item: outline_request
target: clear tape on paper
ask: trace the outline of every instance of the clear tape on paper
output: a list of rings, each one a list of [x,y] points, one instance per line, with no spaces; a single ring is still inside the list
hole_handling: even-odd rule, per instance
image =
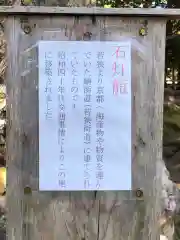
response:
[[[25,65],[25,67],[21,73],[22,78],[23,77],[26,77],[26,75],[30,74],[33,69],[36,68],[38,73],[38,65],[39,67],[37,52],[38,54],[38,43],[40,42],[38,42],[33,45],[27,48],[23,51],[21,52],[21,56]],[[144,61],[146,60],[146,54],[148,47],[148,43],[138,37],[136,39],[135,37],[129,38],[121,37],[118,43],[127,42],[125,41],[130,42],[132,51],[136,51],[141,57],[141,60]],[[133,191],[133,194],[131,194],[131,199],[136,199],[136,197]],[[137,186],[140,187],[138,188],[143,190],[143,186]],[[77,43],[79,44],[82,43],[81,41]],[[128,198],[129,194],[128,197],[125,193],[126,198]],[[53,42],[58,42],[56,41],[55,41]],[[92,42],[91,42],[92,44],[94,43]],[[62,43],[64,42],[63,40]],[[96,42],[97,44],[97,41]],[[37,177],[38,179],[38,176]]]

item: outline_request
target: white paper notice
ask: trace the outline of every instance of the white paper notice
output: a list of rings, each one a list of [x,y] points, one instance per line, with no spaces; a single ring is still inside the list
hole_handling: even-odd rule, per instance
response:
[[[57,190],[61,191],[72,190],[131,190],[131,46],[130,42],[104,42],[62,41],[40,41],[39,44],[39,190]]]

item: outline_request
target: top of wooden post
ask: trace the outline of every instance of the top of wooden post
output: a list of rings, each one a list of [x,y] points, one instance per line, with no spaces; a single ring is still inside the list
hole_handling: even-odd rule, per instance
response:
[[[142,17],[162,17],[168,19],[180,19],[180,9],[173,9],[151,8],[111,8],[89,7],[58,7],[36,6],[0,6],[0,14],[3,15],[112,15],[117,16],[117,15],[121,16]]]

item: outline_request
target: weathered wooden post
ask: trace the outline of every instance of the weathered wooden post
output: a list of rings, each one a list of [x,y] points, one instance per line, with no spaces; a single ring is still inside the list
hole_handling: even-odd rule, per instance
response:
[[[1,7],[0,12],[8,15],[6,22],[6,32],[8,60],[7,80],[8,104],[7,108],[8,116],[7,149],[8,175],[7,201],[8,213],[8,240],[46,240],[52,239],[57,240],[78,239],[83,240],[90,239],[147,240],[159,239],[159,229],[158,225],[160,210],[160,200],[158,190],[160,186],[159,177],[156,173],[156,164],[162,157],[162,128],[163,106],[164,72],[165,46],[165,34],[166,18],[171,17],[177,17],[180,10],[160,9],[114,9],[92,8],[18,7]],[[38,40],[57,41],[77,41],[130,42],[131,46],[131,59],[128,60],[131,66],[132,92],[132,189],[128,198],[128,193],[123,191],[78,191],[39,192],[39,170],[39,113],[42,109],[38,105],[38,88],[40,76],[39,70],[41,63]],[[54,154],[49,147],[49,168],[52,169]],[[136,191],[139,187],[143,191],[143,196],[138,197]],[[52,182],[53,175],[47,175],[47,181]],[[73,164],[74,172],[79,170]],[[128,181],[128,176],[123,179],[124,182]],[[109,162],[113,161],[113,154]]]

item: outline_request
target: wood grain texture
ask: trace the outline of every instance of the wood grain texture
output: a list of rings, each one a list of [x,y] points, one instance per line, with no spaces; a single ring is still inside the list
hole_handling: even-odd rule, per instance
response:
[[[144,24],[144,18],[100,17],[74,17],[67,16],[51,17],[35,16],[23,21],[18,17],[9,16],[6,23],[6,34],[8,46],[8,68],[7,72],[8,112],[7,152],[8,172],[7,204],[8,208],[8,240],[68,240],[74,239],[81,240],[138,240],[159,240],[159,232],[158,223],[160,211],[160,198],[158,194],[160,182],[156,172],[156,164],[162,157],[162,130],[164,75],[165,41],[165,21],[158,19],[148,19],[148,36],[139,36],[139,30]],[[133,123],[133,188],[141,187],[144,192],[144,201],[128,198],[125,192],[98,192],[96,196],[94,192],[63,192],[59,193],[49,192],[41,193],[37,191],[38,187],[38,80],[37,57],[37,40],[46,40],[107,41],[132,39]],[[33,190],[31,194],[25,196],[23,189],[29,185]],[[29,34],[25,34],[22,27],[28,24],[31,30]],[[87,37],[86,32],[91,32],[91,37]]]
[[[0,6],[0,14],[3,15],[19,15],[17,14],[24,15],[62,15],[66,14],[77,15],[118,15],[122,16],[153,17],[157,17],[174,18],[179,19],[180,17],[180,9],[163,9],[159,8],[155,9],[151,8],[144,8],[146,9],[140,8],[111,8],[89,7],[59,7],[37,6],[20,6],[17,5],[13,6]]]

